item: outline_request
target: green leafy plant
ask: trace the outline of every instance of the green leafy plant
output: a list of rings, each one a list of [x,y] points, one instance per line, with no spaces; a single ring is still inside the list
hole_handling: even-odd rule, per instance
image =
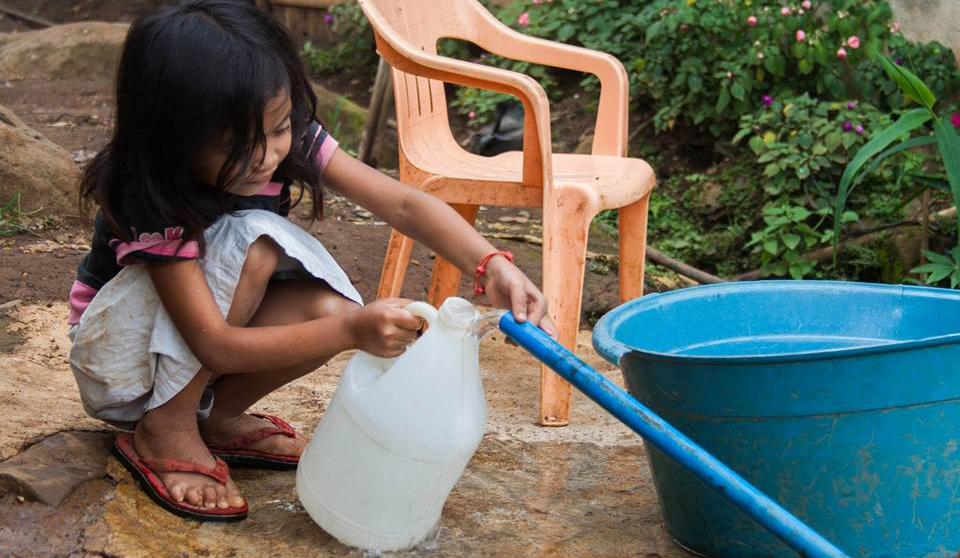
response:
[[[512,98],[510,95],[493,91],[470,88],[460,88],[454,99],[450,102],[450,106],[455,108],[459,113],[469,117],[473,124],[484,124],[490,122],[495,114],[497,105]]]
[[[782,204],[765,208],[763,213],[766,226],[753,234],[746,247],[754,246],[756,250],[760,251],[762,264],[761,271],[765,276],[789,276],[798,280],[808,275],[814,270],[816,263],[803,257],[806,252],[818,245],[828,243],[834,234],[832,230],[819,231],[819,226],[826,211],[821,211],[821,217],[817,224],[811,226],[807,222],[816,215],[803,207]],[[848,212],[841,217],[847,222],[858,220],[857,214]]]
[[[956,246],[946,254],[942,255],[932,251],[927,250],[923,251],[924,256],[929,260],[929,263],[914,268],[911,272],[925,275],[925,282],[928,284],[935,284],[949,277],[949,282],[950,288],[955,289],[960,283],[960,246]]]
[[[802,194],[815,200],[826,190],[823,185],[830,185],[830,191],[858,148],[865,143],[868,131],[885,127],[890,121],[888,116],[868,105],[854,102],[832,102],[820,101],[805,94],[781,102],[770,97],[765,98],[766,107],[741,118],[739,131],[733,139],[734,145],[748,138],[747,143],[756,157],[757,164],[763,167],[765,193],[773,196]],[[817,206],[828,205],[825,201]]]
[[[304,44],[301,55],[308,67],[314,72],[320,74],[328,74],[341,71],[364,72],[375,71],[378,59],[372,30],[358,3],[350,2],[331,7],[325,16],[332,29],[335,43],[329,48],[317,47],[309,41]]]
[[[878,52],[894,52],[898,58],[923,60],[916,70],[933,84],[935,91],[955,91],[960,82],[960,74],[951,51],[936,43],[923,44],[907,42],[892,24],[892,12],[887,1],[822,0],[811,2],[785,4],[779,0],[677,2],[669,0],[649,2],[639,16],[646,34],[629,64],[633,70],[633,97],[647,97],[656,108],[655,123],[659,130],[669,130],[677,124],[694,125],[719,137],[730,133],[741,115],[754,111],[763,94],[783,99],[805,93],[826,100],[859,100],[885,111],[903,106],[894,83],[882,72],[874,72],[873,59]]]
[[[906,112],[893,124],[875,134],[868,143],[861,148],[845,170],[839,185],[834,213],[839,216],[856,185],[883,160],[909,149],[936,144],[946,172],[946,176],[955,204],[960,206],[960,137],[949,118],[939,116],[934,109],[937,102],[936,96],[930,89],[915,73],[881,55],[880,61],[888,75],[897,83],[905,99],[920,106]],[[938,267],[935,272],[922,266],[911,271],[925,274],[927,283],[932,284],[946,277]],[[838,248],[840,221],[835,220],[834,259]],[[957,260],[955,250],[940,258]],[[956,222],[957,238],[960,239],[960,215]],[[888,147],[898,140],[902,140],[896,146]],[[868,161],[872,164],[861,173]],[[941,259],[931,263],[945,263]],[[927,125],[932,124],[932,135]],[[951,285],[956,286],[951,275]]]

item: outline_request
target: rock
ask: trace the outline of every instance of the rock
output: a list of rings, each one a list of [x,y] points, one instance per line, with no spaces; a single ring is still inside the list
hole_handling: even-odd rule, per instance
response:
[[[0,40],[0,74],[6,79],[114,79],[123,42],[128,29],[128,25],[86,21],[56,26],[41,30],[10,34]]]
[[[0,431],[0,461],[16,454],[25,445],[65,429],[95,429],[101,427],[102,423],[87,416],[82,407],[74,378],[68,369],[51,369],[20,358],[0,355],[0,407],[3,411],[3,427]]]
[[[318,98],[317,117],[324,126],[340,144],[342,148],[355,152],[359,147],[368,113],[366,109],[354,103],[347,98],[325,88],[315,82],[311,82],[314,91]],[[378,138],[373,155],[379,166],[393,168],[397,167],[397,147],[395,141],[380,141]],[[387,132],[381,129],[381,134]]]
[[[76,190],[80,174],[78,167],[69,153],[24,124],[17,116],[7,109],[0,107],[0,205],[5,204],[19,193],[22,212],[30,212],[41,208],[62,212],[76,212]]]
[[[22,453],[0,464],[0,493],[13,493],[56,508],[70,493],[74,488],[85,481],[104,476],[106,469],[106,463],[112,443],[112,436],[106,432],[60,432],[31,447]]]
[[[0,104],[0,124],[16,128],[28,136],[53,147],[58,147],[54,143],[28,125],[11,110]]]

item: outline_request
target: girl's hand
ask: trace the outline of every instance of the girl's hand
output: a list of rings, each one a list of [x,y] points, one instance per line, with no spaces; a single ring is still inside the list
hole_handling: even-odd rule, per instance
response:
[[[421,319],[403,308],[413,301],[399,298],[389,298],[376,301],[358,310],[349,316],[347,321],[354,347],[379,357],[396,357],[403,353],[417,338],[417,333],[422,325]]]
[[[484,288],[489,302],[495,307],[511,309],[517,321],[521,322],[529,320],[532,324],[541,327],[549,336],[557,337],[556,327],[547,314],[547,304],[543,294],[513,263],[501,255],[497,255],[490,259],[486,266]]]

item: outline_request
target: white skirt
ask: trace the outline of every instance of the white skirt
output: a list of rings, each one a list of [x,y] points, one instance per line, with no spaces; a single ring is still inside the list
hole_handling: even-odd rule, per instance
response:
[[[69,357],[85,410],[92,416],[120,426],[129,426],[141,418],[144,413],[169,401],[191,381],[201,366],[179,333],[159,299],[145,265],[132,265],[124,268],[97,293],[71,332],[73,343]],[[261,210],[246,210],[223,216],[205,231],[206,254],[200,261],[207,282],[222,313],[226,316],[250,245],[261,236],[268,236],[284,250],[286,257],[278,270],[279,275],[292,272],[324,280],[331,288],[352,301],[362,304],[362,299],[344,272],[318,240],[302,229],[277,214]]]

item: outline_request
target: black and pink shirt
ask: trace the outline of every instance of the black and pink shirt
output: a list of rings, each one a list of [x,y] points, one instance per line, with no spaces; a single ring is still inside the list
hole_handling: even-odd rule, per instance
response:
[[[111,231],[101,211],[96,214],[91,249],[79,265],[76,279],[69,294],[70,308],[68,323],[72,325],[78,323],[83,313],[98,291],[125,266],[146,263],[160,263],[199,258],[199,247],[196,241],[182,241],[183,227],[165,221],[131,191],[131,195],[121,201],[120,224],[130,230],[130,240],[121,240]],[[275,175],[265,188],[256,194],[245,196],[219,192],[210,186],[198,185],[191,205],[211,223],[225,213],[249,209],[263,209],[287,216],[291,204],[290,181]],[[303,141],[301,146],[322,173],[339,144],[315,121],[305,135],[313,141]]]

